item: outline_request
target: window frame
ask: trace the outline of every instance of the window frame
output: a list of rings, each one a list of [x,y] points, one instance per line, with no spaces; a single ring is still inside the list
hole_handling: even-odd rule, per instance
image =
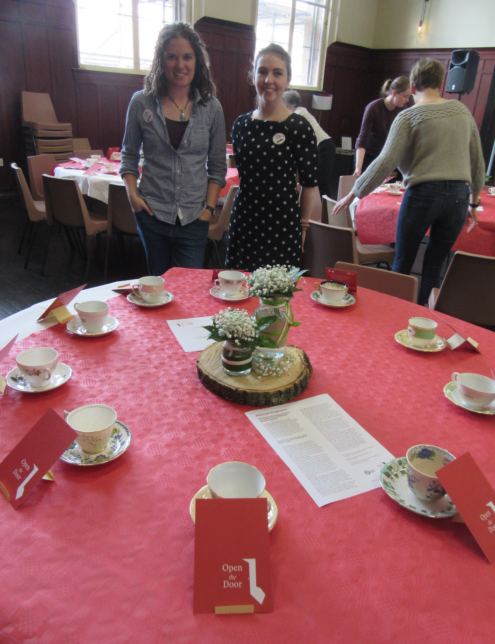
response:
[[[332,0],[324,0],[324,4],[316,2],[312,0],[303,0],[306,4],[324,9],[323,25],[321,42],[320,57],[318,68],[316,85],[297,85],[291,82],[291,88],[312,91],[322,91],[323,85],[326,56],[326,52],[328,44],[330,24],[331,8]],[[291,0],[291,11],[289,33],[289,54],[291,55],[294,31],[296,0]],[[255,33],[257,33],[258,22],[259,0],[256,0],[255,15]]]
[[[82,64],[80,59],[78,11],[77,0],[73,0],[76,18],[76,30],[78,69],[83,70],[105,72],[146,76],[150,70],[139,68],[139,28],[138,5],[138,0],[132,0],[132,21],[133,43],[133,59],[134,67],[130,68],[110,67],[106,66]],[[191,4],[191,0],[175,0],[178,5],[182,5],[185,13],[184,21],[190,23]]]

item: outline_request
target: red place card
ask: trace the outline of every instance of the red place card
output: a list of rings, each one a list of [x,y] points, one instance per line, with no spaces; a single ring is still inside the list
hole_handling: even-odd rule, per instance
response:
[[[469,452],[453,461],[436,472],[437,476],[458,510],[464,521],[480,546],[490,563],[495,563],[495,494],[494,490]]]
[[[56,315],[57,310],[61,308],[61,307],[65,307],[84,289],[87,284],[85,284],[70,291],[60,294],[55,300],[44,312],[38,319],[37,321],[41,321],[45,319],[51,315]]]
[[[340,270],[341,269],[334,269],[326,267],[326,280],[333,280],[342,282],[348,285],[348,292],[352,294],[357,292],[357,274],[356,272]]]
[[[12,347],[15,343],[16,340],[19,334],[15,334],[17,335],[11,340],[10,340],[8,344],[0,350],[0,361],[1,361],[9,354]]]
[[[15,510],[19,506],[48,471],[54,463],[77,437],[76,433],[53,409],[49,409],[0,464],[0,488]]]
[[[266,499],[200,499],[196,500],[194,587],[193,613],[212,613],[221,614],[267,612],[272,610],[269,540]]]

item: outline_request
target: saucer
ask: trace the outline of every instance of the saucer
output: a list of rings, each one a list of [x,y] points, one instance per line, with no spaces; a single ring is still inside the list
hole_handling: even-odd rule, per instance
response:
[[[417,347],[413,346],[410,340],[407,329],[404,330],[400,331],[395,334],[395,340],[400,344],[405,347],[418,351],[423,352],[437,352],[441,351],[446,348],[447,344],[444,338],[440,338],[437,334],[430,342],[430,344],[424,347]]]
[[[418,514],[432,518],[445,518],[454,516],[459,513],[448,495],[446,495],[437,501],[425,502],[416,497],[409,487],[406,472],[407,461],[406,457],[400,457],[392,460],[381,468],[379,476],[380,482],[385,492],[395,501],[405,508]]]
[[[153,303],[148,303],[144,301],[141,297],[136,295],[132,292],[127,295],[127,300],[135,305],[147,308],[154,308],[163,306],[171,302],[174,298],[173,294],[167,291],[164,291],[160,298],[159,302]]]
[[[75,334],[86,337],[94,337],[108,334],[115,330],[119,325],[119,321],[115,318],[111,316],[106,316],[106,320],[101,330],[96,332],[91,332],[86,329],[79,316],[77,316],[69,321],[66,326],[68,330]]]
[[[495,415],[495,401],[494,401],[485,407],[480,409],[475,409],[467,405],[461,396],[458,387],[456,383],[452,381],[445,385],[443,390],[445,395],[450,401],[456,405],[461,407],[471,412],[483,414],[488,415]]]
[[[75,440],[64,453],[60,457],[64,462],[80,466],[91,466],[106,463],[115,459],[122,455],[130,445],[131,439],[131,433],[127,426],[120,421],[116,421],[112,429],[112,433],[108,442],[104,450],[95,454],[89,454],[83,451]]]
[[[49,383],[43,387],[33,388],[23,377],[19,368],[17,367],[10,371],[6,377],[7,384],[14,390],[26,393],[39,393],[48,391],[59,387],[69,380],[72,374],[72,371],[70,367],[64,363],[58,362],[53,373]]]
[[[216,286],[210,289],[210,294],[214,297],[221,300],[226,301],[238,301],[246,299],[250,297],[249,291],[246,287],[242,287],[240,291],[237,295],[231,296],[224,295],[219,287]]]
[[[278,508],[271,494],[266,490],[259,496],[268,500],[270,507],[267,514],[269,531],[271,531],[277,522],[278,516]],[[190,504],[190,513],[193,523],[195,523],[196,499],[211,499],[212,497],[208,485],[204,485],[194,496]]]
[[[341,300],[330,303],[325,302],[321,297],[320,291],[318,290],[311,293],[311,298],[316,302],[324,306],[341,308],[346,307],[353,305],[356,301],[354,297],[348,293]]]

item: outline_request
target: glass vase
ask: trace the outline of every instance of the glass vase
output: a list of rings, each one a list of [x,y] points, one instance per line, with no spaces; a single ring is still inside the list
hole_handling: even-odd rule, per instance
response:
[[[240,376],[250,374],[252,367],[252,357],[253,349],[249,348],[241,348],[229,341],[224,341],[222,345],[222,365],[224,370],[228,375],[235,376]]]
[[[288,339],[288,333],[289,327],[287,317],[287,299],[280,299],[260,298],[260,302],[258,307],[255,312],[255,316],[257,320],[269,316],[274,316],[278,318],[276,322],[272,324],[259,333],[262,335],[267,335],[278,344],[278,348],[273,348],[257,347],[256,351],[261,353],[268,358],[280,358],[284,356]]]

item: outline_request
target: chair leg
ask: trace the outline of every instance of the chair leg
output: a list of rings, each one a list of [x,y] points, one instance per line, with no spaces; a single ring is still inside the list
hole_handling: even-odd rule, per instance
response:
[[[107,234],[106,249],[105,257],[104,276],[104,283],[108,282],[107,281],[107,277],[108,261],[109,253],[110,235]]]
[[[24,269],[27,269],[27,267],[31,253],[34,243],[34,241],[39,223],[39,221],[38,221],[34,223],[33,229],[31,235],[31,239],[29,245],[28,251],[24,266]]]
[[[48,226],[48,239],[46,245],[45,253],[40,274],[43,276],[47,259],[50,241],[51,238],[52,226]]]
[[[29,230],[29,233],[31,232],[31,229],[33,225],[33,221],[32,223],[28,216],[25,224],[23,232],[18,251],[18,254],[20,254],[22,250],[22,248],[27,231]],[[28,240],[29,238],[29,234],[28,235]]]
[[[95,245],[96,235],[87,235],[87,246],[88,250],[87,254],[88,258],[84,280],[86,283],[88,280],[90,265],[93,255]]]
[[[69,228],[70,227],[65,226],[62,228],[64,228],[71,252],[75,252],[73,251],[77,249],[75,248],[74,242],[71,236],[71,232]]]
[[[219,268],[223,268],[221,260],[217,243],[215,240],[212,240],[217,260],[218,260],[218,264]]]

